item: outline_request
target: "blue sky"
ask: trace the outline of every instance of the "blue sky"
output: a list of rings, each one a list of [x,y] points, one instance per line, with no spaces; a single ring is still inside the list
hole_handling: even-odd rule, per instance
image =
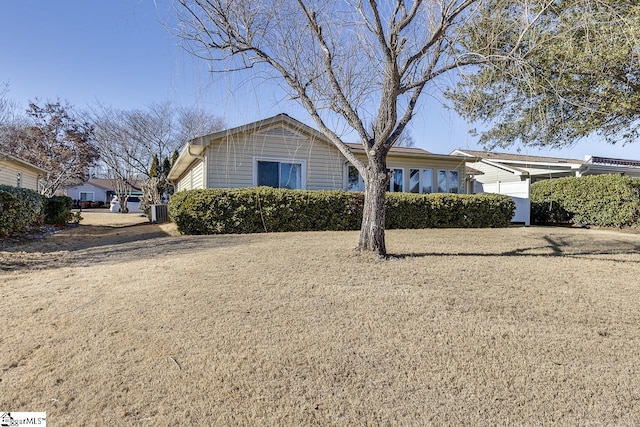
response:
[[[246,75],[209,74],[205,63],[190,56],[179,47],[179,42],[163,24],[171,15],[171,0],[5,0],[0,3],[0,84],[9,82],[8,97],[26,106],[28,101],[37,98],[44,100],[65,99],[81,110],[98,102],[122,109],[143,108],[150,103],[169,100],[178,105],[199,107],[224,118],[229,126],[236,126],[283,112],[306,123],[312,124],[303,109],[287,99],[282,90],[272,83]],[[467,131],[472,127],[453,112],[443,108],[437,100],[425,96],[410,129],[417,146],[436,153],[448,153],[456,148],[481,149]],[[605,144],[595,139],[560,150],[522,148],[522,154],[583,158],[585,154],[640,159],[640,143],[623,146]]]

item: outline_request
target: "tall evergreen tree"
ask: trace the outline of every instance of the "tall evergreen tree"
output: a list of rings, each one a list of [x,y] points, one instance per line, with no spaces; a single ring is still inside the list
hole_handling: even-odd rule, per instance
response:
[[[150,169],[149,170],[149,177],[154,178],[159,176],[159,169],[158,171],[159,166],[159,162],[157,154],[154,154]]]

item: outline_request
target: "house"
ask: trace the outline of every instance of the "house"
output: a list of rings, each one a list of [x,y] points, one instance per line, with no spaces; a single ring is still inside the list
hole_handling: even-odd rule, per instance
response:
[[[82,202],[101,202],[108,205],[115,193],[111,179],[91,178],[86,182],[79,186],[67,188],[64,193],[75,201],[73,203]],[[142,192],[140,188],[141,183],[136,181],[133,185],[137,188],[132,188],[130,192],[131,196],[128,200],[127,206],[130,212],[141,212],[138,208],[139,203],[142,196]]]
[[[113,194],[113,187],[109,179],[90,178],[88,181],[79,186],[67,188],[65,192],[66,195],[75,201],[82,202],[84,201],[95,202],[109,203]]]
[[[295,189],[322,190],[338,189],[354,191],[364,191],[363,181],[358,172],[326,137],[316,130],[284,114],[273,117],[194,139],[184,147],[168,175],[178,191],[209,188],[234,188],[264,186]],[[480,159],[430,153],[422,149],[397,147],[391,149],[387,157],[387,166],[393,172],[388,191],[398,192],[430,193],[435,192],[466,193],[465,162]],[[364,148],[357,144],[349,144],[355,155],[362,159],[366,158]]]
[[[24,188],[38,191],[39,182],[40,178],[46,176],[47,172],[46,170],[25,161],[14,156],[0,152],[0,185],[7,185],[20,188]]]
[[[469,163],[472,192],[479,193],[485,192],[510,195],[516,204],[516,211],[512,222],[522,222],[526,225],[530,225],[530,188],[531,184],[541,180],[572,176],[579,176],[603,174],[620,174],[633,177],[640,177],[640,161],[591,156],[586,156],[584,160],[550,157],[488,152],[462,149],[457,149],[450,154],[479,159]]]

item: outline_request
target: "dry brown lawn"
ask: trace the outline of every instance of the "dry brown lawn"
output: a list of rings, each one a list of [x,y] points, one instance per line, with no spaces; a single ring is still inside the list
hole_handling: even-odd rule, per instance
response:
[[[639,425],[640,417],[640,235],[598,230],[524,227],[474,230],[400,230],[387,232],[388,248],[395,256],[386,262],[355,255],[350,249],[358,239],[355,232],[294,233],[229,236],[178,236],[173,227],[146,224],[119,226],[118,214],[85,214],[86,224],[31,243],[11,247],[0,253],[0,410],[46,412],[53,426],[108,425],[170,426],[176,425]]]

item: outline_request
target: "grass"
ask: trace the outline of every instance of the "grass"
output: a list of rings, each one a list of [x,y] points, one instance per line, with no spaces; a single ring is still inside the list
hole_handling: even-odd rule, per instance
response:
[[[218,236],[176,236],[170,228],[146,225],[123,228],[85,226],[50,237],[48,241],[0,252],[0,309],[5,320],[0,325],[0,409],[15,411],[45,411],[54,425],[477,425],[603,424],[630,425],[640,424],[640,286],[640,235],[606,231],[553,228],[513,228],[494,230],[399,230],[387,232],[388,249],[395,256],[386,262],[355,255],[349,248],[357,242],[357,233],[343,232]]]

